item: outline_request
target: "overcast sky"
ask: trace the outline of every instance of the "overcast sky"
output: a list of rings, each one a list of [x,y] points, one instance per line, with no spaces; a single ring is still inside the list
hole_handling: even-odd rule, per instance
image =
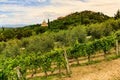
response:
[[[90,10],[98,12],[102,12],[107,15],[111,16],[115,16],[114,15],[119,8],[120,10],[120,0],[0,0],[0,25],[11,24],[34,24],[41,23],[44,19],[47,20],[49,18],[51,20],[55,19],[60,16],[64,16],[70,13],[76,12],[77,11],[79,12],[85,10]]]

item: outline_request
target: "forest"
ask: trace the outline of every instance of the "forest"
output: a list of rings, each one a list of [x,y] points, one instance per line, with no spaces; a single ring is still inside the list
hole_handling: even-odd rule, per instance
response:
[[[98,54],[100,54],[96,52],[102,52],[104,56],[105,60],[106,59],[108,54],[110,54],[110,50],[113,49],[117,49],[116,44],[119,44],[120,40],[120,11],[118,10],[114,16],[115,17],[110,17],[100,12],[95,12],[86,10],[86,11],[79,12],[73,13],[70,14],[52,21],[51,22],[48,18],[48,26],[44,27],[41,26],[41,24],[28,25],[28,26],[16,28],[8,28],[4,27],[0,28],[0,79],[3,80],[27,80],[26,76],[30,74],[33,74],[30,76],[34,76],[34,74],[38,73],[38,71],[45,74],[46,78],[49,74],[50,71],[53,75],[56,70],[60,71],[58,73],[60,76],[62,72],[65,68],[67,76],[69,76],[73,73],[69,70],[68,60],[70,60],[74,59],[76,63],[76,64],[80,64],[79,58],[84,57],[86,57],[89,63],[91,60],[91,56]],[[119,56],[119,52],[114,53],[118,56]],[[115,42],[118,41],[118,43]]]

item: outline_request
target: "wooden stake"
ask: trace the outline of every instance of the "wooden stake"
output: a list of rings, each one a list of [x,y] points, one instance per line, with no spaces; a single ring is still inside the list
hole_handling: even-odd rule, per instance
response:
[[[22,78],[22,75],[20,71],[20,69],[17,65],[16,69],[17,75],[19,79],[20,80],[22,80],[23,76]]]
[[[116,39],[116,55],[120,54],[119,53],[119,47],[118,40],[118,36]]]
[[[69,63],[67,57],[66,50],[64,50],[64,55],[66,63],[67,73],[68,74],[70,74],[70,70]]]

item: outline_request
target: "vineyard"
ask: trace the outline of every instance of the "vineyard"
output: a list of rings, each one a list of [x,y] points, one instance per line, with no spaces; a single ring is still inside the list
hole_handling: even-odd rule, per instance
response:
[[[3,64],[4,66],[2,71],[1,69],[2,76],[1,74],[1,79],[4,80],[8,79],[9,80],[16,80],[20,79],[22,80],[26,79],[26,77],[29,73],[31,70],[31,77],[35,75],[33,74],[36,74],[38,70],[42,73],[44,73],[46,77],[48,76],[48,72],[51,72],[51,74],[55,74],[53,73],[57,70],[59,71],[58,74],[61,74],[64,69],[66,70],[66,75],[70,76],[71,72],[72,73],[69,68],[70,66],[68,60],[72,60],[72,59],[76,60],[76,63],[79,64],[79,58],[82,57],[87,57],[89,63],[91,60],[91,56],[96,54],[96,52],[101,51],[105,54],[104,55],[105,59],[107,56],[107,54],[109,54],[111,49],[116,49],[116,55],[118,55],[118,48],[117,50],[119,35],[120,34],[119,32],[115,32],[117,33],[111,36],[106,37],[99,39],[97,39],[94,41],[89,42],[85,43],[80,43],[76,41],[75,45],[72,47],[66,47],[55,49],[49,52],[44,53],[46,54],[36,53],[25,54],[26,51],[24,50],[22,50],[23,55],[15,57],[14,59],[12,58],[10,58],[4,61],[3,59]]]
[[[115,59],[120,57],[119,51],[120,33],[120,16],[119,9],[118,11],[115,15],[115,17],[109,17],[101,13],[97,13],[89,11],[85,11],[81,13],[77,13],[71,14],[67,16],[62,19],[59,19],[52,21],[49,22],[48,27],[41,27],[41,25],[35,25],[27,26],[23,28],[4,28],[4,27],[0,29],[0,80],[26,80],[33,79],[37,77],[41,78],[45,77],[45,80],[50,76],[53,75],[58,75],[59,79],[60,78],[64,76],[67,77],[71,77],[73,73],[71,69],[75,66],[78,66],[92,64],[99,62],[103,60],[111,59]]]

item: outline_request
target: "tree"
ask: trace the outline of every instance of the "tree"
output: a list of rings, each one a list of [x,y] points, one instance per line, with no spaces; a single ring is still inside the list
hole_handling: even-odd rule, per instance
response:
[[[4,30],[2,33],[4,37],[3,40],[6,41],[15,37],[14,33],[12,29],[6,29],[8,30]]]
[[[79,25],[77,26],[71,30],[71,34],[72,40],[73,38],[75,42],[74,42],[75,44],[76,40],[80,43],[84,43],[86,40],[86,30],[84,26],[81,26]]]
[[[120,17],[120,10],[118,10],[114,17],[115,19],[119,19]]]
[[[48,18],[48,29],[50,29],[50,20]]]
[[[90,24],[88,31],[94,40],[95,39],[100,39],[103,35],[104,28],[103,30],[102,25],[103,24],[92,24],[91,26]]]
[[[29,52],[36,52],[34,53],[41,52],[47,52],[51,50],[51,48],[52,50],[54,46],[52,37],[44,35],[40,36],[39,34],[38,36],[34,36],[28,39],[28,43],[26,45],[26,50]]]
[[[20,55],[20,53],[21,41],[17,40],[12,40],[7,42],[4,50],[2,50],[2,53],[4,53],[6,57],[17,57],[15,56]]]

